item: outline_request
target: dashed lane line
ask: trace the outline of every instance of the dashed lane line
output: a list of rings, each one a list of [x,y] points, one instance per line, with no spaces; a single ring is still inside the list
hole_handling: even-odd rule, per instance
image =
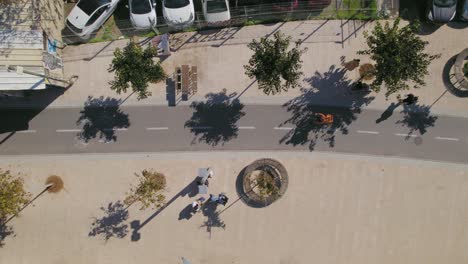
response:
[[[417,137],[417,135],[409,134],[396,133],[395,135],[397,136],[404,137]]]
[[[257,128],[253,126],[240,126],[237,128],[242,129],[249,129],[252,130]]]
[[[167,130],[170,128],[166,127],[149,127],[147,128],[146,129],[146,130],[155,131]]]
[[[357,133],[366,134],[380,134],[379,132],[375,131],[358,130],[357,129]]]
[[[80,132],[83,130],[79,129],[57,129],[56,132],[61,133],[65,133]]]
[[[125,128],[104,128],[103,131],[126,131],[129,129]]]
[[[292,127],[274,127],[274,130],[291,130],[294,128]]]
[[[35,133],[38,131],[34,130],[20,130],[22,131],[17,131],[17,133]]]
[[[458,141],[461,139],[457,138],[443,137],[435,137],[435,139],[440,140],[456,141]]]

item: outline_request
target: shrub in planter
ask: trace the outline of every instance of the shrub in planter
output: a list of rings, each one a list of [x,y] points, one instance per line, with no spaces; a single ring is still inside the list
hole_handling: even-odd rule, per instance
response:
[[[366,63],[366,64],[361,65],[359,69],[359,72],[361,79],[366,80],[371,80],[375,75],[374,76],[375,71],[375,67],[371,64],[370,63]]]
[[[136,187],[132,187],[130,191],[124,201],[125,205],[130,205],[136,202],[142,203],[140,210],[143,210],[153,205],[154,207],[158,208],[163,206],[165,202],[165,197],[162,193],[165,189],[167,184],[165,175],[161,173],[150,170],[143,170],[141,175],[136,174],[139,179],[139,183]]]
[[[264,197],[273,196],[275,196],[279,194],[279,189],[275,182],[274,178],[271,175],[264,171],[260,171],[256,178],[257,187],[260,195]]]

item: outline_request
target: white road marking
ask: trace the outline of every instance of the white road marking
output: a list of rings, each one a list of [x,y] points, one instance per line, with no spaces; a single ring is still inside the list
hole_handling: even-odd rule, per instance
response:
[[[292,127],[274,127],[275,130],[291,130],[294,128]]]
[[[35,133],[38,131],[34,130],[20,130],[22,131],[17,131],[17,133]]]
[[[103,131],[126,131],[129,129],[125,128],[104,128]]]
[[[166,127],[148,127],[150,128],[146,128],[146,130],[167,130],[170,128]]]
[[[195,130],[199,129],[200,130],[211,129],[214,127],[208,126],[200,126],[196,127],[192,127],[191,129],[195,129]]]
[[[368,134],[379,134],[379,132],[375,131],[371,131],[361,130],[357,130],[357,133]]]
[[[56,132],[61,133],[77,132],[81,132],[83,130],[79,129],[60,129],[56,130]]]
[[[397,136],[406,137],[417,137],[417,135],[409,134],[396,133],[395,135]]]
[[[256,129],[256,127],[252,126],[241,126],[237,128],[241,129]]]
[[[443,137],[435,137],[435,139],[442,140],[457,141],[461,140],[458,138]]]

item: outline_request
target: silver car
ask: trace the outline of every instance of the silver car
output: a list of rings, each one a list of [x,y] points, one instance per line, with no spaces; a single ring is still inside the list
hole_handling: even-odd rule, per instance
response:
[[[429,20],[438,23],[445,23],[449,22],[455,17],[457,4],[457,0],[432,0],[429,7],[428,18]]]

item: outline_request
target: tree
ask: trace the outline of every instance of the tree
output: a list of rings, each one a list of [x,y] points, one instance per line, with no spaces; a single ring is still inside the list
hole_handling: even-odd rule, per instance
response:
[[[153,205],[157,208],[162,207],[165,201],[165,196],[161,193],[166,187],[166,178],[164,174],[150,170],[143,170],[141,174],[136,176],[139,177],[139,183],[136,187],[132,187],[129,193],[125,199],[124,198],[124,203],[128,206],[136,202],[140,202],[142,205],[140,210],[143,210]]]
[[[148,86],[148,82],[156,83],[165,79],[166,75],[162,67],[159,62],[155,63],[153,59],[157,54],[157,49],[150,46],[143,50],[144,49],[136,43],[132,41],[122,50],[118,48],[114,51],[114,57],[108,71],[111,72],[115,72],[114,80],[110,81],[111,89],[116,91],[119,95],[122,92],[126,92],[129,87],[129,83],[131,84],[132,90],[138,94],[138,100],[146,98],[152,94],[147,90]]]
[[[258,85],[266,95],[279,93],[298,86],[300,77],[303,73],[300,71],[302,61],[301,56],[307,49],[300,49],[300,41],[295,42],[295,47],[288,51],[291,39],[291,37],[285,35],[278,31],[273,36],[273,40],[266,37],[261,38],[260,41],[254,40],[248,44],[248,48],[255,52],[250,59],[248,65],[244,65],[245,72],[248,77],[254,78],[258,81]]]
[[[23,207],[25,205],[29,202],[30,194],[24,190],[24,183],[21,178],[17,178],[11,175],[9,171],[0,171],[0,225],[6,221],[8,217],[13,216],[18,214]]]
[[[425,85],[424,76],[428,74],[427,68],[431,61],[441,56],[439,55],[430,55],[423,52],[428,42],[421,40],[417,33],[420,27],[419,22],[415,22],[399,28],[400,19],[396,19],[391,27],[387,21],[383,27],[381,23],[377,22],[371,34],[364,33],[368,47],[366,50],[359,51],[358,54],[363,54],[370,55],[371,59],[376,62],[374,74],[376,79],[372,82],[371,87],[374,91],[379,92],[382,85],[384,84],[386,88],[385,96],[387,97],[400,91],[410,89],[408,82],[413,83],[415,88]]]

